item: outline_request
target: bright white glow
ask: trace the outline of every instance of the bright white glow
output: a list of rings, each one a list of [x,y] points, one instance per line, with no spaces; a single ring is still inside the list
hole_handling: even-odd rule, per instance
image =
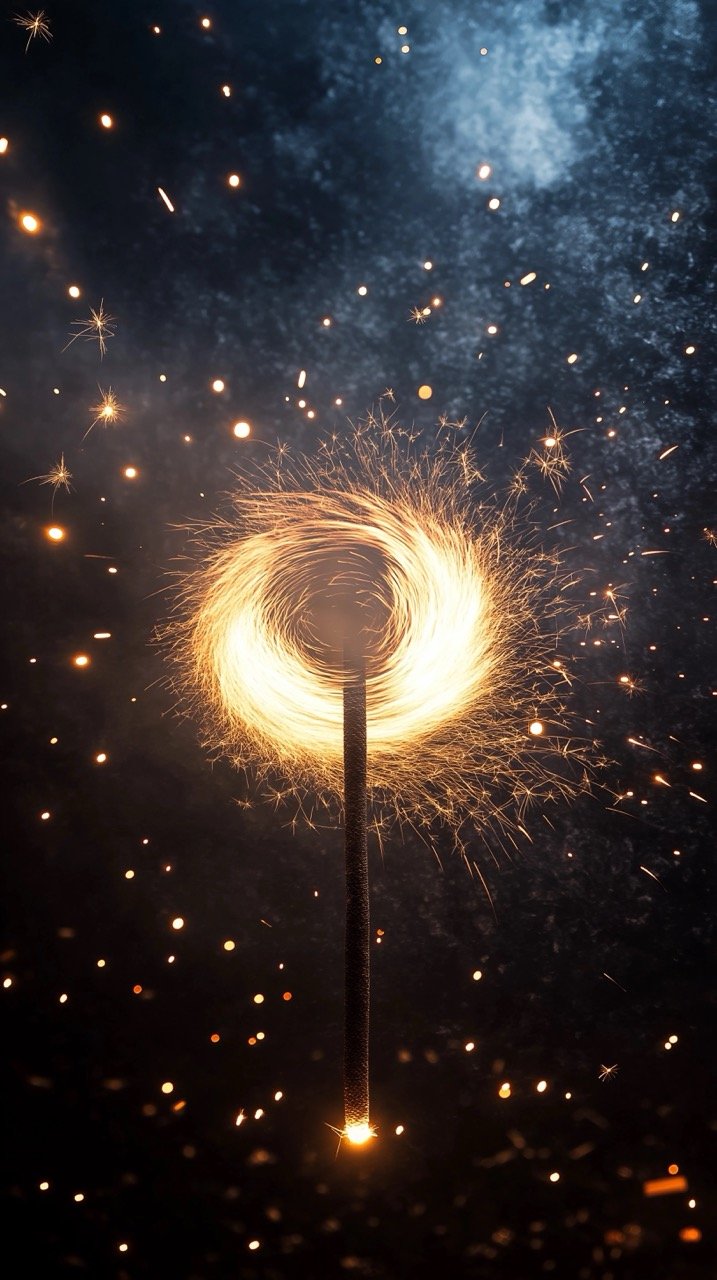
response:
[[[376,1137],[376,1130],[367,1122],[361,1122],[348,1125],[344,1128],[342,1135],[347,1141],[354,1145],[363,1145],[372,1139]]]

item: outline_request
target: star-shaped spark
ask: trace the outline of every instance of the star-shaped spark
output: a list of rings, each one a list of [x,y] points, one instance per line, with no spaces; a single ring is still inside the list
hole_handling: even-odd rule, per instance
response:
[[[425,324],[427,318],[430,313],[430,309],[423,309],[413,306],[410,311],[409,318],[417,324]]]
[[[618,1064],[606,1065],[600,1064],[599,1079],[604,1082],[610,1080],[614,1080],[615,1077],[618,1071]]]
[[[83,438],[83,441],[97,423],[102,423],[106,425],[117,422],[126,412],[125,407],[121,405],[114,390],[110,386],[106,392],[98,385],[101,399],[98,404],[91,407],[89,411],[95,415]]]
[[[25,52],[29,49],[30,43],[34,38],[39,37],[48,42],[52,39],[50,24],[44,11],[39,11],[35,13],[28,13],[24,15],[15,15],[14,22],[28,33],[28,37]]]
[[[58,489],[63,488],[69,493],[71,489],[70,483],[72,475],[65,463],[63,453],[59,461],[48,473],[29,478],[25,483],[36,481],[42,485],[52,485],[52,492],[51,511],[54,511],[54,500]]]
[[[103,300],[101,300],[98,309],[90,308],[90,319],[74,321],[71,326],[78,330],[62,350],[67,350],[77,339],[82,338],[88,341],[97,341],[101,359],[106,353],[108,339],[114,336],[115,329],[114,318],[104,310]]]
[[[563,432],[559,427],[552,411],[549,407],[548,411],[552,422],[552,427],[542,441],[543,451],[532,450],[527,461],[537,467],[543,478],[549,480],[556,494],[560,493],[564,481],[571,468],[567,455],[564,443],[566,436],[575,432]]]

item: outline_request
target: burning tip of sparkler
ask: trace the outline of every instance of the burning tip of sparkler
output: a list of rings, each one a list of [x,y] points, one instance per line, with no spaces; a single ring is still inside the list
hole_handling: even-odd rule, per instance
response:
[[[346,1125],[342,1131],[340,1136],[354,1146],[362,1146],[371,1140],[377,1137],[377,1129],[366,1121]]]

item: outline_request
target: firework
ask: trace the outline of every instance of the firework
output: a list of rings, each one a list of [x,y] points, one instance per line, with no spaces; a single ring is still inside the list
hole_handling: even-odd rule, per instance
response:
[[[424,827],[439,819],[455,830],[465,823],[507,834],[517,829],[529,804],[574,793],[576,771],[568,764],[587,760],[587,748],[573,738],[565,702],[570,686],[570,662],[561,650],[562,636],[578,622],[569,600],[579,580],[562,568],[556,554],[538,547],[528,509],[519,522],[515,513],[527,483],[505,503],[490,499],[470,447],[443,442],[429,451],[414,434],[369,420],[344,440],[335,435],[322,444],[317,461],[292,463],[287,451],[252,475],[240,476],[228,518],[192,528],[199,563],[179,580],[177,621],[169,631],[181,683],[201,721],[207,747],[268,778],[283,776],[297,794],[341,795],[343,777],[343,671],[340,647],[328,647],[317,632],[317,616],[329,582],[353,586],[366,628],[368,782],[375,808]],[[535,721],[544,726],[540,737],[529,731]]]
[[[33,39],[39,37],[47,42],[51,41],[52,37],[50,24],[43,10],[36,13],[29,13],[22,15],[15,15],[14,22],[29,34],[25,49],[26,53]]]
[[[31,477],[23,483],[38,482],[42,485],[52,485],[51,513],[54,512],[54,500],[58,489],[63,488],[69,493],[71,489],[72,474],[66,466],[63,453],[58,463],[45,474]]]
[[[118,400],[117,396],[111,387],[105,392],[98,386],[100,394],[100,400],[98,404],[91,407],[90,412],[95,416],[83,437],[83,441],[97,423],[101,422],[105,425],[117,422],[126,413],[125,409]]]
[[[105,312],[102,299],[97,309],[91,308],[89,319],[72,322],[72,327],[77,329],[63,350],[67,350],[79,337],[89,341],[97,341],[101,359],[106,353],[108,339],[114,336],[115,330],[114,317]]]
[[[181,578],[177,621],[170,631],[181,686],[189,692],[209,747],[244,768],[255,767],[278,794],[319,795],[328,806],[344,787],[349,885],[347,927],[347,994],[353,1010],[347,1029],[347,1067],[353,1063],[354,1083],[348,1087],[345,1136],[362,1141],[371,1136],[366,1091],[361,1093],[368,1054],[351,1045],[367,1045],[368,887],[364,877],[365,813],[361,736],[366,731],[367,781],[375,824],[395,818],[429,830],[437,821],[450,825],[458,844],[466,824],[514,840],[529,805],[572,794],[585,780],[586,745],[575,741],[567,719],[568,661],[560,652],[560,633],[575,620],[567,603],[576,581],[536,544],[528,517],[519,533],[515,508],[527,483],[506,504],[486,498],[471,448],[445,442],[428,448],[417,435],[371,415],[345,440],[335,434],[322,444],[317,461],[290,462],[285,451],[255,474],[240,478],[228,519],[195,530],[201,562]],[[347,660],[346,637],[360,641],[360,659]],[[552,436],[550,446],[565,463],[563,446]]]

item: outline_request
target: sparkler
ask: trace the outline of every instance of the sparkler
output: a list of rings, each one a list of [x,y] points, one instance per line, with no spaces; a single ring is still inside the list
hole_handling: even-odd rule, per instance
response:
[[[572,795],[586,780],[587,745],[573,739],[563,698],[571,684],[568,660],[559,655],[560,634],[575,618],[568,601],[576,580],[526,532],[518,532],[514,511],[527,482],[504,504],[486,498],[471,448],[442,441],[431,448],[381,415],[357,426],[347,440],[333,434],[320,448],[318,460],[290,462],[283,447],[273,462],[239,478],[229,518],[194,529],[201,560],[180,578],[176,620],[168,630],[180,688],[189,694],[209,748],[268,781],[283,779],[273,794],[317,795],[327,809],[343,789],[347,863],[347,934],[344,1138],[362,1143],[373,1135],[368,1108],[368,883],[366,845],[366,792],[368,786],[376,829],[393,818],[429,832],[436,822],[448,824],[460,849],[465,824],[516,843],[528,805]]]

